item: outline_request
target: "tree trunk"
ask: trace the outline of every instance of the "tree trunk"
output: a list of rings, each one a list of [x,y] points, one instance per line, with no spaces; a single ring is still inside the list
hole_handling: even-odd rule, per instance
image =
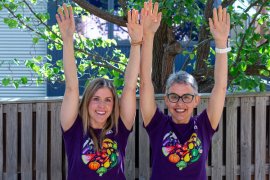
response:
[[[199,32],[199,40],[198,44],[199,44],[197,52],[197,57],[195,70],[194,75],[198,83],[200,93],[201,92],[210,92],[212,88],[214,83],[213,78],[213,71],[207,68],[207,64],[204,62],[209,59],[208,58],[210,50],[210,40],[208,40],[210,34],[209,30],[207,30],[208,25],[208,21],[206,25],[205,23],[201,28]],[[204,11],[204,16],[206,20],[211,17],[212,17],[212,12],[213,0],[208,0]],[[204,85],[207,84],[206,86]]]
[[[180,45],[175,39],[174,32],[173,34],[172,28],[168,27],[165,23],[161,23],[160,27],[156,33],[154,41],[153,61],[152,68],[153,69],[152,74],[152,78],[155,90],[155,93],[163,93],[165,92],[166,80],[167,80],[169,76],[173,71],[174,62],[176,55],[180,53],[182,49]]]
[[[153,55],[152,74],[152,79],[155,91],[155,93],[162,93],[162,83],[161,79],[162,75],[163,64],[162,59],[163,61],[164,47],[167,43],[168,40],[166,35],[167,33],[167,26],[165,23],[161,23],[161,24],[155,35],[153,47]]]

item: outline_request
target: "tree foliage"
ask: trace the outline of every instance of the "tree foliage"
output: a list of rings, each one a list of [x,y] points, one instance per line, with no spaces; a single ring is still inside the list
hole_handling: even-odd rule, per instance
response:
[[[153,79],[156,92],[163,92],[166,80],[168,76],[173,70],[175,58],[178,54],[182,54],[185,58],[183,64],[182,70],[192,67],[192,72],[199,84],[199,88],[201,92],[209,92],[213,84],[213,58],[215,53],[213,49],[213,40],[210,34],[208,26],[208,18],[211,17],[214,0],[184,0],[164,1],[158,0],[163,16],[163,20],[154,40]],[[239,91],[244,90],[253,91],[257,90],[264,91],[266,88],[266,81],[270,74],[270,46],[269,42],[270,38],[269,32],[270,26],[270,1],[266,0],[249,0],[248,5],[243,5],[245,1],[228,0],[222,1],[222,6],[227,8],[231,15],[231,35],[230,42],[233,50],[229,54],[229,90],[234,91]],[[116,44],[116,40],[88,39],[76,33],[75,38],[75,55],[77,60],[78,72],[81,78],[86,74],[92,73],[92,77],[99,76],[109,76],[118,87],[122,85],[124,69],[128,61],[127,57],[119,50],[115,49]],[[7,9],[9,13],[9,17],[2,20],[11,28],[18,28],[34,32],[36,36],[32,39],[34,44],[38,43],[41,38],[46,41],[50,50],[61,50],[62,44],[59,31],[57,26],[48,26],[47,22],[51,18],[48,13],[36,13],[35,8],[36,0],[0,0],[0,10]],[[99,8],[85,0],[73,0],[76,14],[86,15],[93,14],[110,22],[120,26],[126,26],[126,13],[128,9],[133,8],[139,9],[143,6],[142,1],[134,0],[126,1],[122,0],[118,0],[118,7],[117,11],[110,11]],[[37,56],[29,60],[25,60],[25,65],[31,69],[39,75],[37,82],[47,79],[53,82],[64,80],[63,71],[62,60],[60,59],[53,63],[51,55],[44,56],[46,57]],[[7,85],[11,83],[16,83],[16,88],[21,84],[27,84],[27,78],[14,79],[9,77],[2,79],[2,85]],[[112,48],[112,51],[105,54],[100,54],[95,51],[96,48]],[[27,8],[33,14],[30,16],[25,16],[17,10],[22,8]],[[187,50],[188,47],[192,47],[192,50]],[[197,60],[193,63],[194,58]]]

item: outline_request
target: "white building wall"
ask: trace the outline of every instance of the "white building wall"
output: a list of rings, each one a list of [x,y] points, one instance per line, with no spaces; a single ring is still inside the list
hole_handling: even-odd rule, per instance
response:
[[[0,98],[21,97],[39,97],[46,96],[46,82],[38,86],[36,85],[35,78],[36,76],[34,72],[24,66],[24,61],[38,55],[45,56],[47,53],[47,45],[44,41],[40,41],[37,45],[33,45],[32,38],[34,34],[25,30],[14,29],[10,29],[4,22],[4,18],[8,16],[8,13],[6,9],[0,10],[0,83],[4,77],[11,76],[15,78],[19,78],[25,75],[28,79],[28,84],[21,86],[17,89],[12,86],[4,87],[1,82],[0,84]],[[36,12],[47,12],[47,1],[39,1],[38,5],[34,7]],[[32,14],[26,9],[18,11],[23,13],[21,14],[28,15]],[[13,63],[15,57],[19,62],[19,66]]]

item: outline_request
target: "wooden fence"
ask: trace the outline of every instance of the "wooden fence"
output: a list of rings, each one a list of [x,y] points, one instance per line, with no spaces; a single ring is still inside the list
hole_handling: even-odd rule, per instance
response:
[[[62,98],[26,100],[17,99],[0,100],[0,180],[4,179],[17,180],[28,180],[32,179],[43,180],[47,179],[56,180],[66,179],[67,166],[59,119],[59,114]],[[209,179],[216,180],[232,180],[237,179],[248,180],[252,179],[259,180],[270,180],[270,152],[269,148],[270,140],[270,125],[269,121],[270,115],[270,104],[269,99],[270,93],[263,93],[261,94],[243,94],[227,95],[223,116],[218,132],[214,135],[207,165],[207,172]],[[144,128],[142,128],[142,120],[138,109],[137,111],[136,122],[132,133],[129,138],[125,165],[126,175],[127,179],[143,179],[148,180],[151,174],[150,159],[150,149],[148,137]],[[195,110],[195,114],[199,113],[206,107],[209,95],[202,95],[201,102],[197,109]],[[157,95],[156,100],[159,107],[166,113],[167,111],[164,102],[163,97]]]

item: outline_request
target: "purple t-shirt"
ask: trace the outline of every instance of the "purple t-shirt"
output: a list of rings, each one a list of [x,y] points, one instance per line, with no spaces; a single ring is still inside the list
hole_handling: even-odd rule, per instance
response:
[[[94,150],[94,145],[93,141],[89,135],[85,135],[83,131],[83,126],[81,116],[80,118],[79,114],[74,123],[70,129],[63,133],[63,135],[68,162],[68,180],[100,179],[105,180],[110,180],[115,179],[120,180],[125,179],[124,172],[124,163],[125,151],[128,137],[131,131],[127,129],[119,117],[118,132],[115,136],[115,129],[108,131],[106,136],[102,144],[102,149],[99,153]],[[98,136],[101,132],[101,129],[95,129],[95,132]]]
[[[216,131],[212,129],[206,110],[197,116],[191,118],[188,124],[177,124],[173,122],[171,116],[168,116],[163,113],[157,108],[157,109],[151,121],[147,126],[146,129],[150,139],[152,154],[152,173],[151,180],[172,179],[195,180],[207,180],[206,171],[206,162],[212,137],[215,132]]]

